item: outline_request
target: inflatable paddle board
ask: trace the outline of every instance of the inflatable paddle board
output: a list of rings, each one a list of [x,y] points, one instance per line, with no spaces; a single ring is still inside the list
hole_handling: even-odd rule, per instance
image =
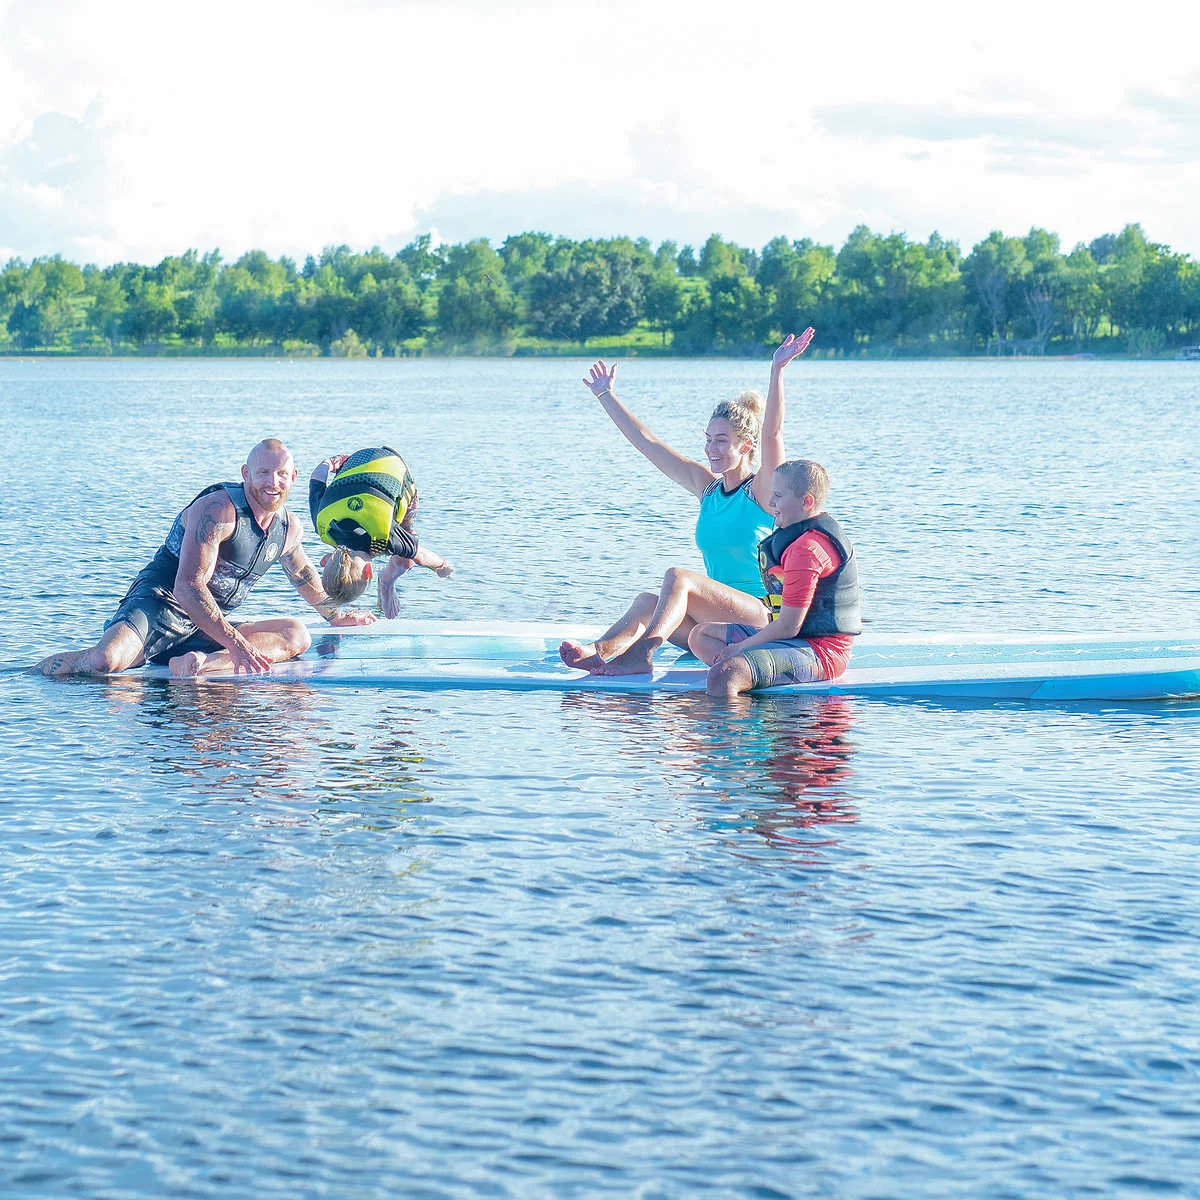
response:
[[[769,694],[824,695],[1073,701],[1136,700],[1200,697],[1200,636],[1122,638],[1112,636],[1015,634],[995,639],[973,634],[867,634],[857,638],[849,671],[834,681],[769,688]],[[312,623],[313,646],[300,659],[276,665],[267,675],[211,674],[203,678],[214,683],[287,683],[368,688],[642,691],[703,691],[707,669],[693,657],[672,647],[660,652],[652,675],[594,676],[565,666],[558,658],[558,646],[565,637],[587,642],[602,632],[600,627],[532,622],[439,621],[400,620],[338,630],[322,622]],[[166,667],[149,667],[146,673],[166,677]]]

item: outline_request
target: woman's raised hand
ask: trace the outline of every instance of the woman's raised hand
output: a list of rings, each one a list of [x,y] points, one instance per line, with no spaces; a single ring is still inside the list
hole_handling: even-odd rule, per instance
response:
[[[611,392],[617,368],[616,363],[609,367],[603,360],[599,360],[590,367],[589,377],[585,377],[583,381],[597,399],[607,392]]]
[[[815,331],[812,327],[808,327],[799,335],[789,334],[775,351],[772,360],[772,365],[778,367],[786,366],[793,359],[804,353],[815,335]]]

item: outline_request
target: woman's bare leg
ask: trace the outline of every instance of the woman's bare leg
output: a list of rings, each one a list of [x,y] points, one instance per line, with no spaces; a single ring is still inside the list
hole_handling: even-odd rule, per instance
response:
[[[594,643],[582,643],[572,640],[564,640],[559,647],[560,659],[570,667],[591,671],[603,665],[605,661],[618,655],[642,635],[658,604],[659,598],[657,593],[643,592],[636,597],[627,611],[599,638]]]
[[[678,644],[685,644],[696,625],[703,622],[736,622],[761,627],[767,623],[767,610],[758,598],[716,582],[702,573],[683,568],[670,568],[666,574],[658,602],[646,626],[644,634],[623,653],[603,664],[594,673],[608,675],[644,674],[651,673],[654,654],[668,638]]]

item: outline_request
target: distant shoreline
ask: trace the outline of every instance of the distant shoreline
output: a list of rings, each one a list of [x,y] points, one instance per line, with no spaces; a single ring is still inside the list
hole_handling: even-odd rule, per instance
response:
[[[816,328],[811,357],[870,361],[1087,356],[1153,361],[1200,350],[1200,263],[1147,239],[1137,224],[1063,252],[1056,235],[1036,228],[1021,238],[994,232],[966,253],[934,232],[924,243],[856,227],[841,248],[777,236],[760,249],[739,246],[714,234],[700,248],[623,237],[577,241],[542,233],[519,233],[494,248],[486,238],[445,246],[423,235],[395,253],[331,245],[302,264],[255,249],[226,264],[218,251],[169,256],[157,264],[76,265],[58,256],[10,261],[0,269],[0,355],[265,358],[477,357],[736,358],[767,356],[787,333]]]
[[[757,361],[764,353],[712,354],[649,353],[602,347],[593,349],[532,353],[480,353],[476,354],[432,352],[395,356],[290,355],[278,352],[186,353],[148,353],[102,354],[0,350],[0,362],[31,363],[60,362],[233,362],[237,361],[340,364],[353,363],[365,364],[435,361],[440,362],[560,360],[592,361],[598,358],[670,361]],[[1090,362],[1155,363],[1192,361],[1180,358],[1178,354],[1140,355],[1098,353],[1029,355],[929,355],[863,354],[852,356],[813,353],[806,358],[809,362],[827,364],[974,362],[985,363]]]

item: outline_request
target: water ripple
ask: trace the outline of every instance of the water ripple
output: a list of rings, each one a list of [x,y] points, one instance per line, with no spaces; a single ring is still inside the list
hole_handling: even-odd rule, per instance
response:
[[[689,559],[689,509],[640,476],[598,509],[571,444],[547,445],[548,469],[517,502],[485,466],[441,455],[445,411],[540,440],[560,398],[559,364],[424,363],[369,370],[341,364],[63,364],[51,383],[21,382],[0,362],[0,399],[29,452],[68,477],[58,430],[68,419],[114,470],[66,489],[63,509],[97,514],[94,577],[45,577],[45,557],[74,547],[28,548],[11,515],[0,515],[0,541],[12,558],[0,598],[26,618],[0,632],[0,1187],[18,1197],[733,1196],[1015,1196],[1196,1194],[1200,1077],[1195,704],[1039,707],[768,699],[725,711],[698,697],[366,693],[177,687],[141,679],[54,684],[19,673],[32,656],[92,634],[179,500],[137,486],[150,474],[206,480],[264,421],[287,431],[307,460],[420,396],[424,421],[405,421],[429,496],[429,542],[470,548],[482,513],[495,546],[471,592],[413,586],[410,614],[436,616],[475,593],[496,617],[594,618],[625,600],[632,580]],[[1195,497],[1185,435],[1195,409],[1169,372],[1142,386],[1123,366],[1092,372],[1085,393],[1064,365],[1032,373],[913,364],[896,372],[868,364],[806,375],[814,454],[833,456],[837,486],[871,563],[871,614],[883,624],[988,630],[1000,623],[1181,620],[1198,593],[1188,562],[1156,540],[1165,496]],[[713,388],[737,390],[748,365],[645,365],[655,428],[684,446]],[[1120,445],[1123,467],[1147,482],[1118,521],[1097,519],[1094,484]],[[203,399],[208,418],[165,447],[157,429]],[[1115,599],[1111,563],[1134,548],[1146,566]],[[362,415],[331,431],[326,415],[334,391]],[[848,461],[843,451],[866,426],[878,431],[874,452]],[[913,484],[906,510],[893,504],[897,471]],[[292,604],[281,584],[266,603]]]

